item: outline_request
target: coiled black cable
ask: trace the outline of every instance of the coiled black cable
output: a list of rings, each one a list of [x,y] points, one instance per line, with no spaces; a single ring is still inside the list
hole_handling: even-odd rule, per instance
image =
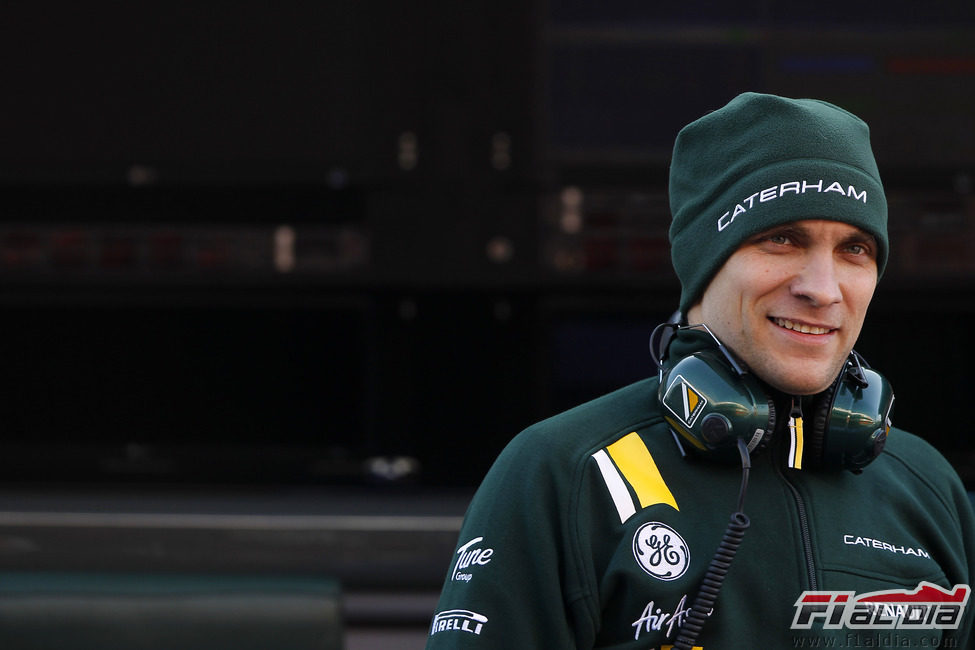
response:
[[[678,638],[673,646],[674,650],[691,650],[707,619],[711,614],[725,578],[750,522],[743,509],[750,468],[750,457],[747,447],[742,439],[738,439],[738,447],[742,460],[742,482],[738,499],[738,509],[732,516],[717,550],[710,564],[690,610],[680,630]]]

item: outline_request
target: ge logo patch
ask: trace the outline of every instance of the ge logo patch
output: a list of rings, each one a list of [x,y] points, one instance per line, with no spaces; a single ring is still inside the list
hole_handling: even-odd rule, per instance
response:
[[[685,541],[674,529],[660,522],[649,522],[642,525],[636,532],[633,539],[633,550],[634,556],[641,568],[655,578],[666,581],[672,581],[683,575],[689,566],[689,550]]]

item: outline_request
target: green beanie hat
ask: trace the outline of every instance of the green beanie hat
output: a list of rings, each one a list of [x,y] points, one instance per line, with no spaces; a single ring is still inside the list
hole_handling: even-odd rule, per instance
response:
[[[680,309],[685,315],[729,256],[748,238],[777,225],[803,219],[827,219],[853,224],[876,237],[878,273],[882,273],[888,257],[887,206],[884,191],[870,145],[868,126],[858,117],[825,101],[787,98],[747,92],[682,129],[676,139],[670,171],[670,203],[673,220],[670,229],[672,262],[682,285]]]

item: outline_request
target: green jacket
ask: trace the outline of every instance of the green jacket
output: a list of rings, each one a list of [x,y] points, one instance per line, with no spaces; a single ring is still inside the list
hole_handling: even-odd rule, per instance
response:
[[[518,435],[499,456],[470,505],[430,631],[427,648],[667,648],[673,644],[737,504],[741,468],[683,456],[662,416],[655,378],[644,380],[537,424]],[[908,596],[925,582],[941,587],[940,594],[970,583],[975,549],[975,522],[968,496],[952,467],[929,444],[906,432],[892,428],[886,450],[862,474],[786,469],[783,440],[754,455],[744,511],[752,520],[696,646],[707,650],[814,647],[972,647],[972,603],[917,605],[914,609],[959,629],[857,629],[845,623],[834,629],[823,628],[825,618],[846,610],[841,606],[813,617],[797,604],[805,591],[845,591],[847,603],[865,593],[891,589]],[[809,625],[792,629],[802,613]],[[968,595],[967,587],[951,593]]]

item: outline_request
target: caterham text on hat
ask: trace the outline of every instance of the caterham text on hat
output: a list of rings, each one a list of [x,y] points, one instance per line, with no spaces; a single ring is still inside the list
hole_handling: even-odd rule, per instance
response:
[[[733,210],[724,213],[717,221],[717,228],[719,232],[731,225],[737,217],[753,207],[757,198],[759,203],[769,202],[788,193],[794,193],[799,196],[813,190],[822,193],[834,192],[849,198],[867,203],[867,191],[858,192],[854,186],[850,185],[845,189],[838,181],[834,181],[826,187],[824,179],[820,179],[816,182],[810,182],[806,180],[786,182],[779,185],[770,187],[754,193],[736,204]]]

